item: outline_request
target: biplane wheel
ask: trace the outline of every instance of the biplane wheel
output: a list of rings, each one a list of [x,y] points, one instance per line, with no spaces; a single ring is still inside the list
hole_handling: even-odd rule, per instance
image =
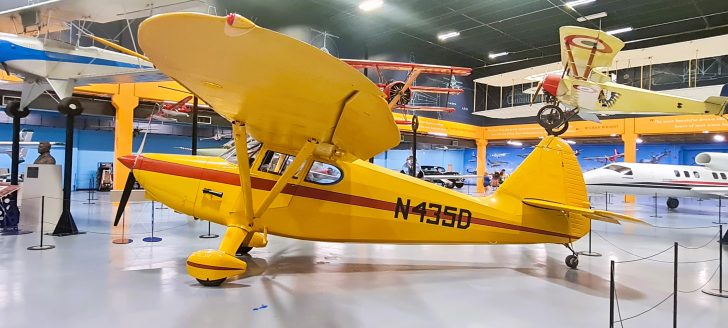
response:
[[[237,249],[236,254],[236,256],[240,256],[247,255],[252,249],[252,247],[242,246],[242,245]]]
[[[17,101],[12,101],[7,104],[4,111],[8,116],[13,117],[24,118],[28,116],[30,112],[29,108],[26,106],[23,111],[20,111],[20,103]]]
[[[450,182],[446,183],[443,183],[444,186],[449,189],[453,189],[454,188],[454,184]]]
[[[221,278],[223,279],[212,280],[208,280],[196,279],[200,284],[206,287],[217,287],[221,285],[226,279],[227,278]]]
[[[570,268],[572,269],[576,269],[579,263],[578,256],[574,255],[568,255],[565,260],[565,264]]]
[[[82,107],[79,99],[72,97],[66,97],[60,101],[57,108],[59,112],[65,115],[72,116],[80,115],[83,111],[83,107]]]
[[[394,98],[404,87],[405,83],[400,81],[396,81],[390,83],[386,85],[383,91],[387,97],[387,102],[391,102]],[[396,105],[405,105],[409,103],[411,99],[411,90],[407,89],[402,95],[398,101]]]
[[[550,131],[560,126],[565,122],[565,118],[563,110],[559,107],[554,105],[548,105],[544,106],[538,111],[537,118],[538,124],[548,131]]]
[[[567,121],[565,121],[560,127],[558,130],[553,130],[547,131],[549,135],[558,136],[563,134],[568,130],[569,126],[569,122]]]

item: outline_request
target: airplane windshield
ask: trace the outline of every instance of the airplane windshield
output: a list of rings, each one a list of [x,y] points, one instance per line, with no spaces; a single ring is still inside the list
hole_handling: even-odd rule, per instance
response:
[[[619,173],[623,175],[633,175],[632,169],[628,167],[620,165],[609,165],[603,168],[606,168],[604,169],[612,170]]]
[[[247,145],[249,160],[251,164],[256,157],[263,144],[256,140],[249,136],[248,135],[247,141]],[[238,161],[237,162],[236,146],[233,142],[230,148],[220,155],[220,157],[229,162],[237,165]]]

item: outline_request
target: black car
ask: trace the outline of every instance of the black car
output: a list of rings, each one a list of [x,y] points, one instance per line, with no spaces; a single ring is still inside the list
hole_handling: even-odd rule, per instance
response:
[[[434,166],[422,165],[421,168],[424,175],[424,180],[431,182],[440,184],[448,188],[454,188],[452,187],[461,188],[464,186],[465,180],[462,178],[457,177],[451,178],[428,178],[428,176],[437,175],[451,175],[458,176],[461,174],[458,172],[448,172],[444,167],[438,166]]]

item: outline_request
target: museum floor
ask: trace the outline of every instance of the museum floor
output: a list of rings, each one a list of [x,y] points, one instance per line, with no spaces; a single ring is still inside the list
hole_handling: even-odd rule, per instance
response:
[[[592,249],[605,255],[600,257],[581,256],[578,270],[569,270],[563,262],[568,251],[561,245],[497,246],[398,246],[312,242],[271,237],[268,248],[252,250],[247,274],[218,288],[203,288],[185,272],[185,258],[195,250],[217,247],[220,239],[201,239],[197,236],[207,232],[207,223],[195,221],[167,209],[156,210],[156,235],[164,239],[156,244],[141,241],[148,233],[151,203],[133,204],[127,218],[133,243],[126,245],[111,244],[112,208],[105,193],[95,205],[84,205],[85,192],[74,194],[73,214],[83,235],[45,238],[57,248],[44,251],[30,251],[25,248],[38,243],[37,223],[23,226],[36,232],[27,235],[0,237],[0,327],[323,327],[608,327],[609,309],[609,260],[631,260],[664,250],[675,242],[698,249],[679,248],[681,262],[679,272],[678,317],[679,327],[724,327],[728,319],[728,300],[704,295],[699,289],[717,270],[717,228],[691,229],[667,229],[663,227],[710,226],[717,217],[717,201],[682,200],[679,209],[667,214],[662,198],[657,209],[661,218],[654,218],[653,200],[647,196],[626,207],[626,211],[661,227],[619,226],[595,223]],[[667,297],[672,292],[673,254],[672,249],[651,259],[617,265],[617,292],[622,318],[641,313]],[[672,298],[650,312],[624,322],[624,327],[666,327],[672,324]],[[588,249],[588,236],[574,244],[579,252]],[[616,198],[609,210],[622,210],[625,206]],[[594,207],[604,208],[604,196],[594,198]],[[706,287],[717,288],[716,276]],[[221,227],[212,225],[212,232],[222,233]]]

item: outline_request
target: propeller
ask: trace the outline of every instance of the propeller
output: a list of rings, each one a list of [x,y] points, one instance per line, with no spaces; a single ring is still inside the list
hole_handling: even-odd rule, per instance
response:
[[[137,161],[140,158],[144,148],[148,134],[151,129],[152,119],[150,115],[146,131],[136,155],[129,155],[120,157],[119,161],[130,169],[120,200],[114,222],[114,226],[118,225],[122,217],[127,204],[136,181],[134,174],[134,168],[136,168]]]
[[[544,81],[542,80],[543,81],[539,82],[534,93],[532,95],[530,103],[531,105],[535,103],[536,99],[538,96],[543,86]]]

